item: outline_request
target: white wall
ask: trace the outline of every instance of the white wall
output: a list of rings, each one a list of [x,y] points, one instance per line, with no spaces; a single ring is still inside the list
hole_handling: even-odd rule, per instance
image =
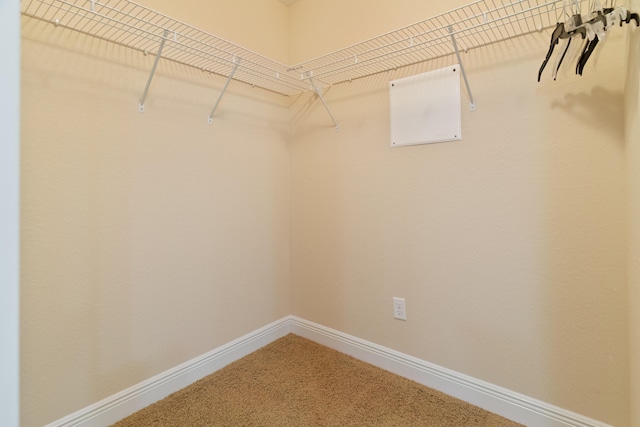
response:
[[[341,127],[337,134],[321,104],[309,96],[294,105],[294,133],[291,156],[293,314],[617,426],[628,426],[628,328],[626,266],[627,217],[624,120],[625,41],[622,30],[610,36],[595,69],[590,66],[583,77],[561,75],[555,83],[546,72],[543,83],[536,83],[537,71],[548,47],[549,31],[470,51],[463,56],[478,109],[471,114],[465,92],[462,104],[463,141],[392,149],[389,145],[388,80],[452,64],[452,57],[331,87],[325,97]],[[406,24],[451,8],[449,2],[413,4],[409,1],[394,1],[389,14],[404,12]],[[370,19],[353,19],[332,27],[332,40],[346,34],[375,32],[372,26],[383,23],[384,1]],[[290,37],[315,52],[330,51],[323,38],[303,30]],[[392,319],[393,296],[406,297],[408,320],[404,322]],[[329,5],[323,0],[304,0],[291,11],[302,10],[311,17]],[[341,17],[370,13],[341,2]]]
[[[391,150],[388,146],[388,80],[451,64],[452,57],[334,87],[326,97],[342,128],[337,134],[321,105],[310,97],[298,98],[290,110],[288,101],[233,83],[219,110],[224,118],[211,127],[203,123],[223,80],[162,62],[142,116],[135,111],[152,59],[90,38],[27,20],[23,41],[23,260],[22,411],[25,427],[52,421],[290,313],[340,330],[615,425],[628,425],[629,358],[640,353],[627,310],[627,196],[634,200],[636,158],[622,119],[626,99],[628,128],[639,123],[627,106],[638,104],[637,96],[623,93],[625,59],[622,37],[609,39],[597,70],[588,69],[586,76],[535,83],[535,73],[548,44],[548,32],[480,49],[464,56],[479,110],[463,110],[463,142]],[[281,60],[301,61],[467,2],[381,1],[367,10],[368,1],[302,0],[287,9],[274,0],[252,15],[251,2],[210,1],[205,10],[193,0],[190,7],[163,0],[148,0],[147,5]],[[406,296],[409,320],[405,323],[391,319],[391,296]],[[287,21],[291,33],[281,31]]]
[[[299,0],[290,6],[290,26],[292,35],[289,39],[291,63],[297,63],[326,54],[417,22],[435,15],[471,3],[467,0],[448,0],[427,6],[423,0],[403,0],[399,4],[393,0],[348,0],[324,0],[319,8],[317,1]]]
[[[640,426],[640,397],[640,107],[640,29],[636,28],[632,33],[629,46],[627,80],[625,90],[626,141],[628,177],[627,181],[629,204],[629,314],[630,376],[631,426],[636,427]],[[633,0],[629,8],[634,11],[640,12],[640,0]]]
[[[177,2],[173,0],[148,0],[138,3],[178,20],[232,42],[285,64],[289,64],[289,15],[287,6],[278,0],[235,0],[197,1]]]
[[[3,0],[0,3],[0,50],[5,58],[0,71],[0,126],[2,134],[0,146],[0,334],[0,424],[9,427],[17,427],[19,423],[19,235],[19,127],[20,120],[19,109],[19,75],[20,47],[19,2]]]
[[[290,314],[289,247],[289,141],[288,104],[284,97],[236,82],[230,85],[210,126],[206,119],[226,79],[161,60],[141,115],[137,103],[145,86],[154,58],[48,24],[24,18],[22,46],[22,252],[22,426],[42,426]],[[266,19],[264,27],[235,27],[238,34],[281,47],[281,33],[271,33]],[[209,26],[226,20],[225,15],[241,16],[248,2],[217,2],[226,14],[210,16]],[[202,12],[195,2],[180,2],[181,10],[197,20]],[[282,21],[286,16],[286,7],[274,0],[268,10]]]

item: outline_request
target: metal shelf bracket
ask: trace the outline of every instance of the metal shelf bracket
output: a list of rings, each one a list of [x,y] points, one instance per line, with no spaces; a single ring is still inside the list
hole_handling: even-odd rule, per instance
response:
[[[219,96],[208,117],[208,124],[213,124],[213,116],[223,97],[240,63],[241,59],[233,57],[234,66]]]
[[[162,38],[152,69],[145,88],[142,96],[139,102],[139,112],[144,112],[144,104],[154,75],[165,43],[167,39],[168,34],[168,30],[165,29]]]
[[[320,85],[316,85],[313,80],[311,76],[311,72],[309,72],[308,77],[310,83],[314,91],[318,96],[334,124],[336,132],[339,131],[339,125],[337,121],[336,121],[327,104],[323,96],[322,91],[322,86]]]
[[[476,105],[470,88],[465,70],[460,54],[458,46],[456,41],[455,34],[452,27],[448,25],[448,31],[451,37],[453,45],[457,58],[464,81],[469,96],[470,102],[470,111],[476,111]]]

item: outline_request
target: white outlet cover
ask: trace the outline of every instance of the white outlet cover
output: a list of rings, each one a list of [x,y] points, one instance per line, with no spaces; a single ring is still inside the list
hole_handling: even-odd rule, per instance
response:
[[[406,303],[404,298],[394,297],[393,298],[394,318],[401,320],[406,320]]]

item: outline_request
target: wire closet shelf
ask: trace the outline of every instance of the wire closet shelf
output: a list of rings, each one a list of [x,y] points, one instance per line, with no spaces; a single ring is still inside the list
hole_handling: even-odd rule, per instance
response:
[[[44,21],[148,54],[160,53],[161,58],[220,75],[287,96],[315,90],[313,80],[324,86],[335,84],[453,54],[457,48],[465,51],[554,26],[563,18],[563,0],[480,0],[402,28],[293,66],[288,66],[199,29],[128,0],[21,0],[22,15]],[[580,6],[588,0],[572,0],[571,7]]]

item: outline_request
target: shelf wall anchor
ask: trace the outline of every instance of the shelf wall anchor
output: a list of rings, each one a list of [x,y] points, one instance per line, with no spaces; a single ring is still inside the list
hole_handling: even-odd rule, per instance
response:
[[[240,59],[236,59],[234,56],[233,62],[235,63],[233,68],[221,92],[218,97],[218,98],[209,115],[208,119],[208,123],[211,124],[213,123],[213,116],[216,110],[220,103],[222,98],[226,91],[240,63]]]
[[[311,76],[308,77],[308,78],[313,89],[318,96],[327,112],[329,115],[335,126],[336,131],[339,131],[339,125],[335,119],[328,106],[323,96],[322,91],[322,86],[320,85],[316,85],[313,80]]]
[[[148,92],[149,88],[157,67],[165,43],[167,39],[168,32],[165,28],[163,35],[153,66],[145,88],[142,96],[139,102],[139,112],[144,112],[144,105]]]
[[[464,66],[463,65],[453,29],[450,25],[448,28],[449,33],[450,33],[453,45],[464,81],[469,96],[470,102],[470,110],[475,112],[476,106],[468,81]]]

